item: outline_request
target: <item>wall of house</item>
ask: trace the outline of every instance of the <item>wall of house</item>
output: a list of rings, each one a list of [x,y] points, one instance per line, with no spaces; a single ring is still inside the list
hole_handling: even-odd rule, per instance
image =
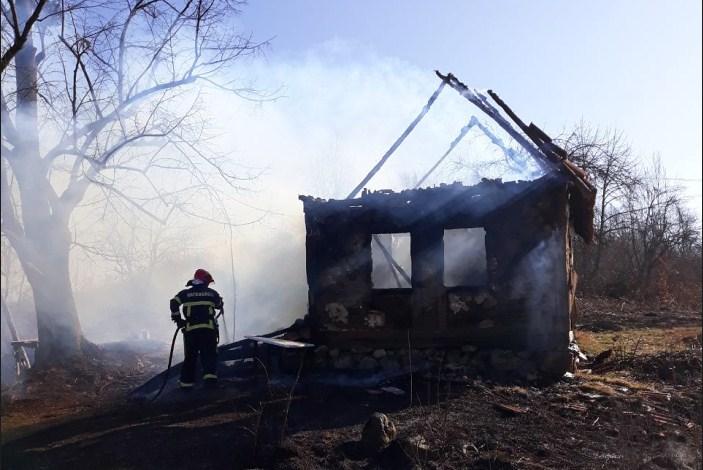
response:
[[[558,370],[568,363],[568,344],[571,283],[569,230],[567,185],[559,179],[544,178],[535,182],[499,183],[488,181],[472,187],[453,185],[431,190],[386,194],[372,194],[353,201],[321,201],[304,197],[307,232],[307,270],[309,290],[309,314],[317,342],[338,348],[363,347],[406,347],[409,341],[415,347],[455,347],[468,344],[480,347],[528,352]],[[478,228],[485,229],[485,277],[481,285],[446,287],[444,278],[445,229]],[[410,233],[411,270],[412,286],[408,288],[374,289],[372,281],[372,233]]]

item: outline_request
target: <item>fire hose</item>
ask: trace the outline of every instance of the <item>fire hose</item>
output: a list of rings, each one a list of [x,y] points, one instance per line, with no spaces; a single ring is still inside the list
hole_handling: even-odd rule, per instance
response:
[[[181,326],[177,326],[172,339],[169,356],[167,368],[164,374],[164,378],[161,386],[157,393],[151,400],[152,402],[156,400],[160,395],[164,389],[168,381],[170,368],[172,363],[173,354],[176,340],[178,333],[182,328]],[[222,311],[217,315],[216,319],[222,316],[223,324],[225,328],[225,335],[227,336],[226,324],[224,320],[223,312]]]
[[[152,402],[156,400],[160,395],[164,389],[168,380],[169,373],[172,361],[174,349],[175,344],[178,333],[182,328],[179,326],[177,326],[172,339],[169,356],[167,368],[164,374],[164,378],[161,386],[159,390],[155,396],[151,400]]]
[[[222,318],[223,328],[224,326],[225,341],[229,341],[229,336],[227,326],[224,315],[224,310],[221,310],[217,316],[215,317],[215,321],[216,320],[221,317]],[[218,334],[218,344],[219,342],[219,332]]]

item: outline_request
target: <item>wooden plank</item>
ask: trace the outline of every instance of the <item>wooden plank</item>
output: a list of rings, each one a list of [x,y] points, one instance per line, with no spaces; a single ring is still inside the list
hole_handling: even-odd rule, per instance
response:
[[[236,349],[241,347],[249,342],[245,339],[239,340],[232,343],[222,345],[218,347],[218,351],[224,351],[232,349]],[[293,329],[293,325],[270,333],[259,335],[265,337],[273,337],[282,335]]]
[[[288,349],[292,349],[311,348],[316,346],[310,343],[305,343],[296,341],[263,337],[261,336],[245,336],[245,338],[251,340],[272,345],[278,347]]]
[[[19,344],[15,346],[14,343],[22,341],[19,339],[10,311],[5,302],[4,298],[0,297],[0,310],[1,316],[5,318],[11,333],[11,341],[14,347],[14,354],[17,366],[18,376],[22,369],[31,369],[31,364],[24,345]]]
[[[14,347],[27,347],[36,348],[38,344],[38,340],[34,339],[30,340],[21,340],[11,341],[11,345]]]

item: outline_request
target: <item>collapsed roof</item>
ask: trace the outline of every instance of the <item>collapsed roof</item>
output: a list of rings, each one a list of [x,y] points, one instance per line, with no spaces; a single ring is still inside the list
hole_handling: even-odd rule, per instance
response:
[[[351,192],[346,199],[352,199],[359,193],[427,113],[445,86],[449,85],[493,120],[532,157],[539,166],[548,173],[557,173],[565,176],[570,183],[569,204],[575,232],[582,237],[585,242],[589,243],[594,239],[593,220],[596,189],[588,180],[586,172],[570,161],[566,151],[555,143],[548,135],[533,123],[526,125],[500,97],[491,90],[487,90],[488,96],[480,91],[468,87],[450,73],[444,75],[436,70],[436,75],[442,80],[441,84],[431,96],[424,108],[359,184]],[[489,135],[490,131],[473,116],[439,160],[420,180],[416,188],[434,171],[473,126],[477,126],[495,141],[495,136]],[[511,124],[492,103],[491,98],[520,130],[515,129]]]
[[[533,123],[526,125],[504,101],[492,90],[487,91],[488,95],[508,116],[520,130],[522,134],[516,130],[512,126],[491,103],[484,94],[474,89],[469,88],[450,73],[444,75],[436,71],[438,77],[490,117],[527,151],[542,168],[564,174],[571,181],[573,190],[570,194],[570,203],[573,216],[574,230],[579,235],[588,243],[592,242],[594,236],[593,225],[594,208],[596,189],[588,180],[587,173],[569,159],[566,151],[555,143],[545,132]]]

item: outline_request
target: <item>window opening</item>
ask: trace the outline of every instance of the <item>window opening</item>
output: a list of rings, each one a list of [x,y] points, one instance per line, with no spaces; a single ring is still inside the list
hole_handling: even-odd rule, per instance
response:
[[[372,285],[374,289],[411,288],[411,253],[410,248],[411,242],[410,233],[386,233],[382,234],[373,234],[371,244],[372,266]]]
[[[485,230],[482,226],[475,228],[465,228],[444,230],[444,274],[443,279],[445,287],[468,286],[484,286],[488,281],[485,242]]]

